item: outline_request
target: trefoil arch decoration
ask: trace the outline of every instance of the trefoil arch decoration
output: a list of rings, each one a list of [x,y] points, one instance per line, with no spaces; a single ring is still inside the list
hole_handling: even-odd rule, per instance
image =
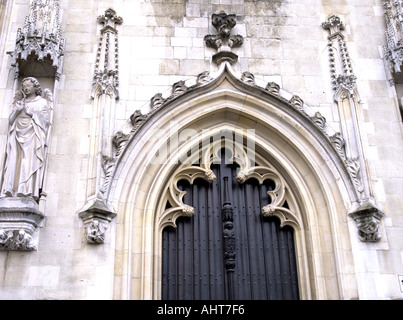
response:
[[[287,199],[290,203],[294,198],[288,197],[290,189],[282,176],[274,168],[267,166],[255,166],[249,158],[248,153],[243,145],[238,144],[234,141],[233,150],[225,149],[227,151],[234,154],[227,160],[231,163],[237,163],[239,166],[239,171],[236,178],[239,184],[244,184],[250,179],[256,179],[261,185],[267,180],[272,181],[276,187],[272,190],[267,192],[271,202],[262,208],[261,214],[266,217],[275,216],[281,221],[281,227],[289,225],[298,230],[302,229],[302,223],[298,213],[296,213],[284,206]],[[200,178],[210,183],[215,181],[216,177],[211,169],[211,164],[226,161],[220,157],[221,149],[225,147],[224,142],[220,139],[215,139],[212,143],[205,148],[209,149],[202,153],[204,158],[195,161],[201,165],[187,164],[177,169],[172,175],[167,183],[167,187],[162,202],[169,202],[169,207],[160,214],[158,218],[158,229],[161,230],[168,226],[176,227],[176,219],[182,216],[192,216],[194,213],[194,208],[184,203],[183,198],[186,193],[178,188],[178,182],[182,180],[186,180],[192,185],[196,179]],[[297,208],[296,203],[291,206]]]

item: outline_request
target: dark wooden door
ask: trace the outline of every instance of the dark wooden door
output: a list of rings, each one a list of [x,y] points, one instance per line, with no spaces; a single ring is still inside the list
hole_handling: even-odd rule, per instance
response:
[[[217,178],[212,185],[198,178],[192,185],[185,181],[179,183],[181,190],[187,191],[183,202],[195,207],[194,217],[182,217],[177,219],[177,228],[168,227],[163,230],[162,257],[162,299],[204,299],[208,300],[247,299],[299,299],[299,294],[293,229],[289,227],[280,228],[280,222],[275,218],[264,218],[261,213],[261,208],[270,202],[267,192],[273,188],[272,181],[267,181],[261,186],[255,179],[249,179],[245,184],[239,184],[236,179],[237,170],[236,165],[230,165],[223,162],[219,165],[213,165],[212,168]],[[229,202],[233,212],[232,222],[224,221],[223,208],[225,201]],[[228,244],[233,242],[223,237],[227,231],[234,237],[234,255],[229,254]],[[225,200],[224,180],[227,180],[227,200]],[[225,229],[231,226],[231,230]]]

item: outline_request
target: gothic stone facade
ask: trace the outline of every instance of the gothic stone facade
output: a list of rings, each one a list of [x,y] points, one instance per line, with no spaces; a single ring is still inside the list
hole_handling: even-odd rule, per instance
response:
[[[217,179],[210,164],[220,158],[221,139],[210,147],[203,144],[219,134],[242,137],[234,143],[233,156],[240,168],[235,179],[240,185],[253,178],[261,184],[268,178],[275,187],[267,192],[271,203],[259,209],[264,217],[276,217],[281,227],[290,227],[293,231],[298,297],[304,299],[403,299],[403,147],[401,55],[403,1],[382,0],[349,1],[149,0],[79,1],[73,0],[0,0],[0,173],[2,187],[0,197],[0,299],[162,299],[163,229],[176,226],[181,217],[193,217],[198,209],[189,204],[177,184],[182,179],[193,185],[197,179],[213,184]],[[235,219],[227,207],[224,219],[225,268],[230,274],[236,267]],[[25,88],[36,83],[37,79],[42,92]],[[248,161],[252,149],[255,161]]]

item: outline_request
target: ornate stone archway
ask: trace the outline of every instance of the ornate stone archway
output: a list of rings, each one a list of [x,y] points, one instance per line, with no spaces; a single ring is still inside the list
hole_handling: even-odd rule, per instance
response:
[[[199,150],[201,142],[220,132],[236,133],[245,138],[249,129],[254,129],[253,143],[258,158],[276,169],[292,191],[299,206],[298,222],[302,227],[295,233],[296,240],[301,299],[349,299],[357,296],[352,255],[350,244],[350,231],[352,223],[347,214],[360,206],[359,198],[351,172],[340,154],[342,150],[337,133],[328,134],[324,117],[317,113],[311,115],[301,99],[284,92],[274,83],[269,83],[266,88],[257,86],[250,74],[237,75],[227,63],[223,63],[216,74],[202,73],[191,87],[183,82],[174,85],[171,96],[167,98],[157,95],[151,100],[151,112],[145,116],[137,112],[115,137],[115,151],[118,156],[110,172],[106,194],[108,204],[116,209],[116,237],[115,297],[119,299],[159,299],[161,290],[161,233],[165,222],[174,224],[175,218],[183,214],[191,214],[191,208],[175,206],[169,186],[174,184],[177,174],[186,171],[186,165],[177,159],[188,159],[190,150]],[[167,199],[171,200],[171,220],[163,218]],[[209,180],[209,168],[200,166],[196,175],[203,175]],[[164,161],[159,160],[164,153]]]

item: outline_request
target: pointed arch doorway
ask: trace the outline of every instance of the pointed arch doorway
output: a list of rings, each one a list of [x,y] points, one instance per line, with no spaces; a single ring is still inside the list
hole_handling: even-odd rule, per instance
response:
[[[234,210],[233,230],[238,233],[235,237],[235,257],[241,258],[241,241],[245,235],[235,228],[249,226],[248,220],[238,220],[246,212],[236,209],[238,197],[233,196],[243,188],[256,188],[256,194],[272,192],[265,185],[274,180],[278,191],[270,193],[270,199],[256,201],[255,217],[264,223],[252,225],[263,228],[274,221],[273,229],[292,231],[297,274],[298,299],[350,299],[356,296],[356,285],[350,235],[350,229],[355,231],[346,214],[357,201],[354,183],[340,155],[329,137],[315,121],[302,110],[301,100],[294,96],[281,94],[246,83],[227,66],[223,66],[214,77],[177,93],[176,85],[171,98],[154,108],[142,123],[133,128],[132,123],[126,123],[130,139],[119,146],[119,156],[110,178],[111,184],[107,192],[108,200],[116,210],[115,299],[163,299],[163,256],[163,236],[167,230],[179,230],[182,219],[194,222],[201,207],[192,199],[202,192],[198,190],[193,194],[185,188],[206,188],[204,193],[208,195],[211,184],[219,183],[219,190],[223,190],[223,180],[219,182],[216,165],[220,164],[220,154],[208,153],[212,158],[197,164],[200,154],[186,164],[177,162],[178,157],[186,157],[191,150],[203,150],[203,141],[221,132],[245,134],[251,127],[256,131],[253,140],[256,150],[255,163],[246,165],[243,161],[242,152],[248,152],[247,144],[240,142],[233,155],[237,166],[236,186],[231,182],[230,202]],[[225,221],[220,207],[216,219],[221,238],[217,238],[221,244],[221,273],[225,272],[224,235]],[[234,282],[236,272],[246,279],[249,271],[234,270]],[[224,204],[222,193],[216,202],[219,207]],[[230,297],[226,289],[222,293],[225,299]],[[229,281],[224,273],[225,287]],[[174,141],[176,148],[169,148]],[[235,266],[242,264],[235,260]],[[167,161],[154,161],[159,158]],[[209,193],[218,195],[218,191]]]
[[[281,180],[275,178],[275,173],[266,167],[266,176],[262,175],[260,181],[254,177],[241,182],[239,178],[240,166],[228,156],[230,151],[222,147],[220,163],[210,165],[216,180],[211,184],[202,179],[196,179],[192,185],[187,180],[180,180],[177,185],[185,194],[182,202],[194,208],[193,217],[182,217],[177,219],[175,228],[171,226],[164,228],[162,236],[162,299],[199,300],[230,300],[234,299],[273,300],[285,299],[292,300],[299,298],[298,279],[293,226],[281,226],[281,221],[275,216],[267,217],[263,216],[264,208],[277,201],[271,197],[283,188]],[[286,197],[278,204],[286,211],[290,210]]]

